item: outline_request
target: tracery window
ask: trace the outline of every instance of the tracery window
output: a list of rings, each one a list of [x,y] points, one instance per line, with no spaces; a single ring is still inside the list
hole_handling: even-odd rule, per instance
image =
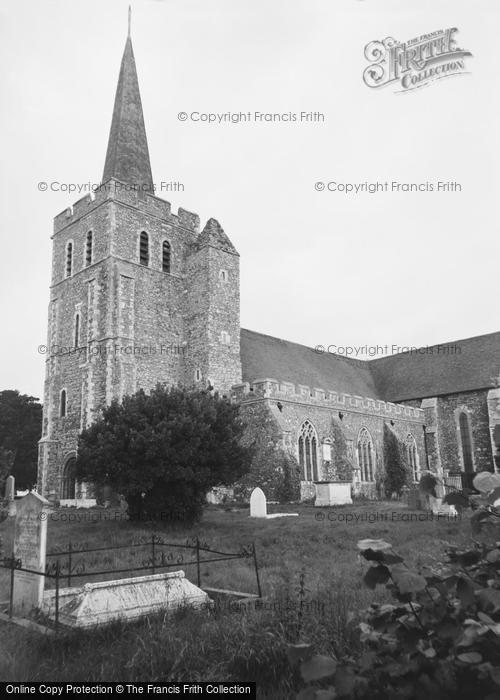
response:
[[[464,471],[469,473],[474,471],[474,467],[471,436],[469,415],[463,411],[459,414],[459,428],[462,450]]]
[[[409,466],[412,472],[414,482],[419,481],[420,475],[420,471],[418,461],[418,456],[416,442],[415,438],[412,434],[408,434],[406,441],[406,452]]]
[[[361,481],[369,482],[373,482],[375,477],[373,441],[369,432],[366,428],[362,428],[358,436],[357,448],[358,462],[360,471]]]
[[[307,419],[302,425],[299,434],[298,442],[299,460],[304,481],[319,481],[318,475],[317,450],[318,440],[316,431],[313,425]]]

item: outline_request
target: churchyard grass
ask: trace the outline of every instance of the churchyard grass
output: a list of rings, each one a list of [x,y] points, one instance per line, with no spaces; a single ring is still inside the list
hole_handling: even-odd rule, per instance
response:
[[[189,527],[132,523],[118,519],[75,522],[48,519],[48,552],[65,548],[70,540],[74,547],[99,547],[130,543],[156,532],[167,541],[182,543],[196,536],[213,548],[233,552],[254,540],[265,602],[262,608],[254,607],[238,612],[222,606],[210,612],[179,611],[173,618],[159,615],[129,625],[117,623],[106,628],[71,632],[45,638],[10,624],[0,623],[0,679],[14,681],[61,680],[76,681],[186,681],[209,680],[234,681],[257,680],[261,697],[293,697],[293,682],[286,658],[286,642],[311,641],[321,653],[345,654],[356,649],[357,640],[348,616],[367,607],[371,602],[388,600],[385,589],[369,590],[361,582],[367,564],[357,556],[357,540],[376,537],[389,541],[410,566],[418,566],[442,559],[445,542],[460,544],[470,541],[469,518],[438,520],[421,511],[412,511],[399,502],[373,502],[320,510],[308,505],[269,506],[269,512],[299,512],[299,516],[266,520],[248,518],[248,510],[209,506],[199,524]],[[202,585],[256,593],[255,575],[251,560],[239,560],[227,563],[216,563],[202,567]],[[114,552],[86,554],[86,568],[124,568],[140,563],[141,555],[122,548]],[[12,540],[13,518],[0,524],[5,556]],[[8,570],[0,570],[0,601],[8,600]],[[195,582],[195,567],[185,567],[186,575]],[[83,577],[73,585],[97,580]]]

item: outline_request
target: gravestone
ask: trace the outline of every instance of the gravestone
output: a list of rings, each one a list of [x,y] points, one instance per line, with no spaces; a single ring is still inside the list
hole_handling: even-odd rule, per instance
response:
[[[267,504],[265,495],[263,491],[258,487],[252,491],[250,498],[250,517],[256,517],[267,518]]]
[[[45,566],[48,507],[48,501],[36,493],[30,492],[16,503],[16,514],[14,534],[14,546],[13,555],[16,560],[20,560],[22,569],[28,569],[32,572],[45,572]],[[44,576],[29,572],[16,570],[14,574],[13,609],[14,614],[21,615],[26,615],[33,609],[41,606],[44,588]]]
[[[5,498],[7,501],[8,512],[8,516],[15,516],[16,512],[16,505],[14,500],[15,496],[15,478],[13,475],[9,475],[6,480],[5,489]]]
[[[6,480],[5,489],[5,499],[9,501],[14,500],[15,494],[15,478],[13,475],[9,475]]]

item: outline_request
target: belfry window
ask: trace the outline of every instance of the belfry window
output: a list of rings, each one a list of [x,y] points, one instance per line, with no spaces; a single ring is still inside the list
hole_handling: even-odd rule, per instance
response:
[[[162,248],[162,268],[163,272],[170,273],[171,267],[171,246],[168,240],[164,240]]]
[[[66,415],[67,404],[66,395],[66,391],[67,390],[63,389],[60,394],[60,402],[59,413],[60,417],[65,417]]]
[[[406,441],[406,451],[408,462],[410,468],[415,482],[419,481],[419,470],[417,448],[415,439],[412,434],[408,434]]]
[[[358,463],[360,471],[361,481],[370,482],[374,482],[374,452],[372,439],[370,433],[366,428],[362,428],[359,434],[358,439],[357,447]]]
[[[141,265],[148,266],[149,264],[149,238],[147,233],[144,231],[140,233],[139,252],[139,261]]]
[[[85,265],[86,267],[92,264],[93,244],[93,236],[92,231],[88,231],[86,239],[85,252]]]
[[[66,278],[70,277],[72,274],[73,251],[73,245],[72,241],[68,241],[66,248],[66,261],[65,274]]]
[[[299,434],[298,442],[299,462],[302,472],[302,478],[306,481],[318,481],[317,448],[318,442],[316,430],[307,419],[302,425]]]

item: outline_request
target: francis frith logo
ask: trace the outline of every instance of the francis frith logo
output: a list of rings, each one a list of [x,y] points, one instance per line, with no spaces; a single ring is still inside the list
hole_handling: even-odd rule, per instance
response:
[[[470,52],[456,46],[455,36],[458,28],[448,28],[419,36],[402,43],[389,36],[381,41],[373,41],[366,45],[364,53],[370,64],[363,72],[363,80],[368,87],[377,88],[392,84],[398,87],[397,92],[410,90],[426,86],[432,81],[466,72],[465,59],[473,56]]]

